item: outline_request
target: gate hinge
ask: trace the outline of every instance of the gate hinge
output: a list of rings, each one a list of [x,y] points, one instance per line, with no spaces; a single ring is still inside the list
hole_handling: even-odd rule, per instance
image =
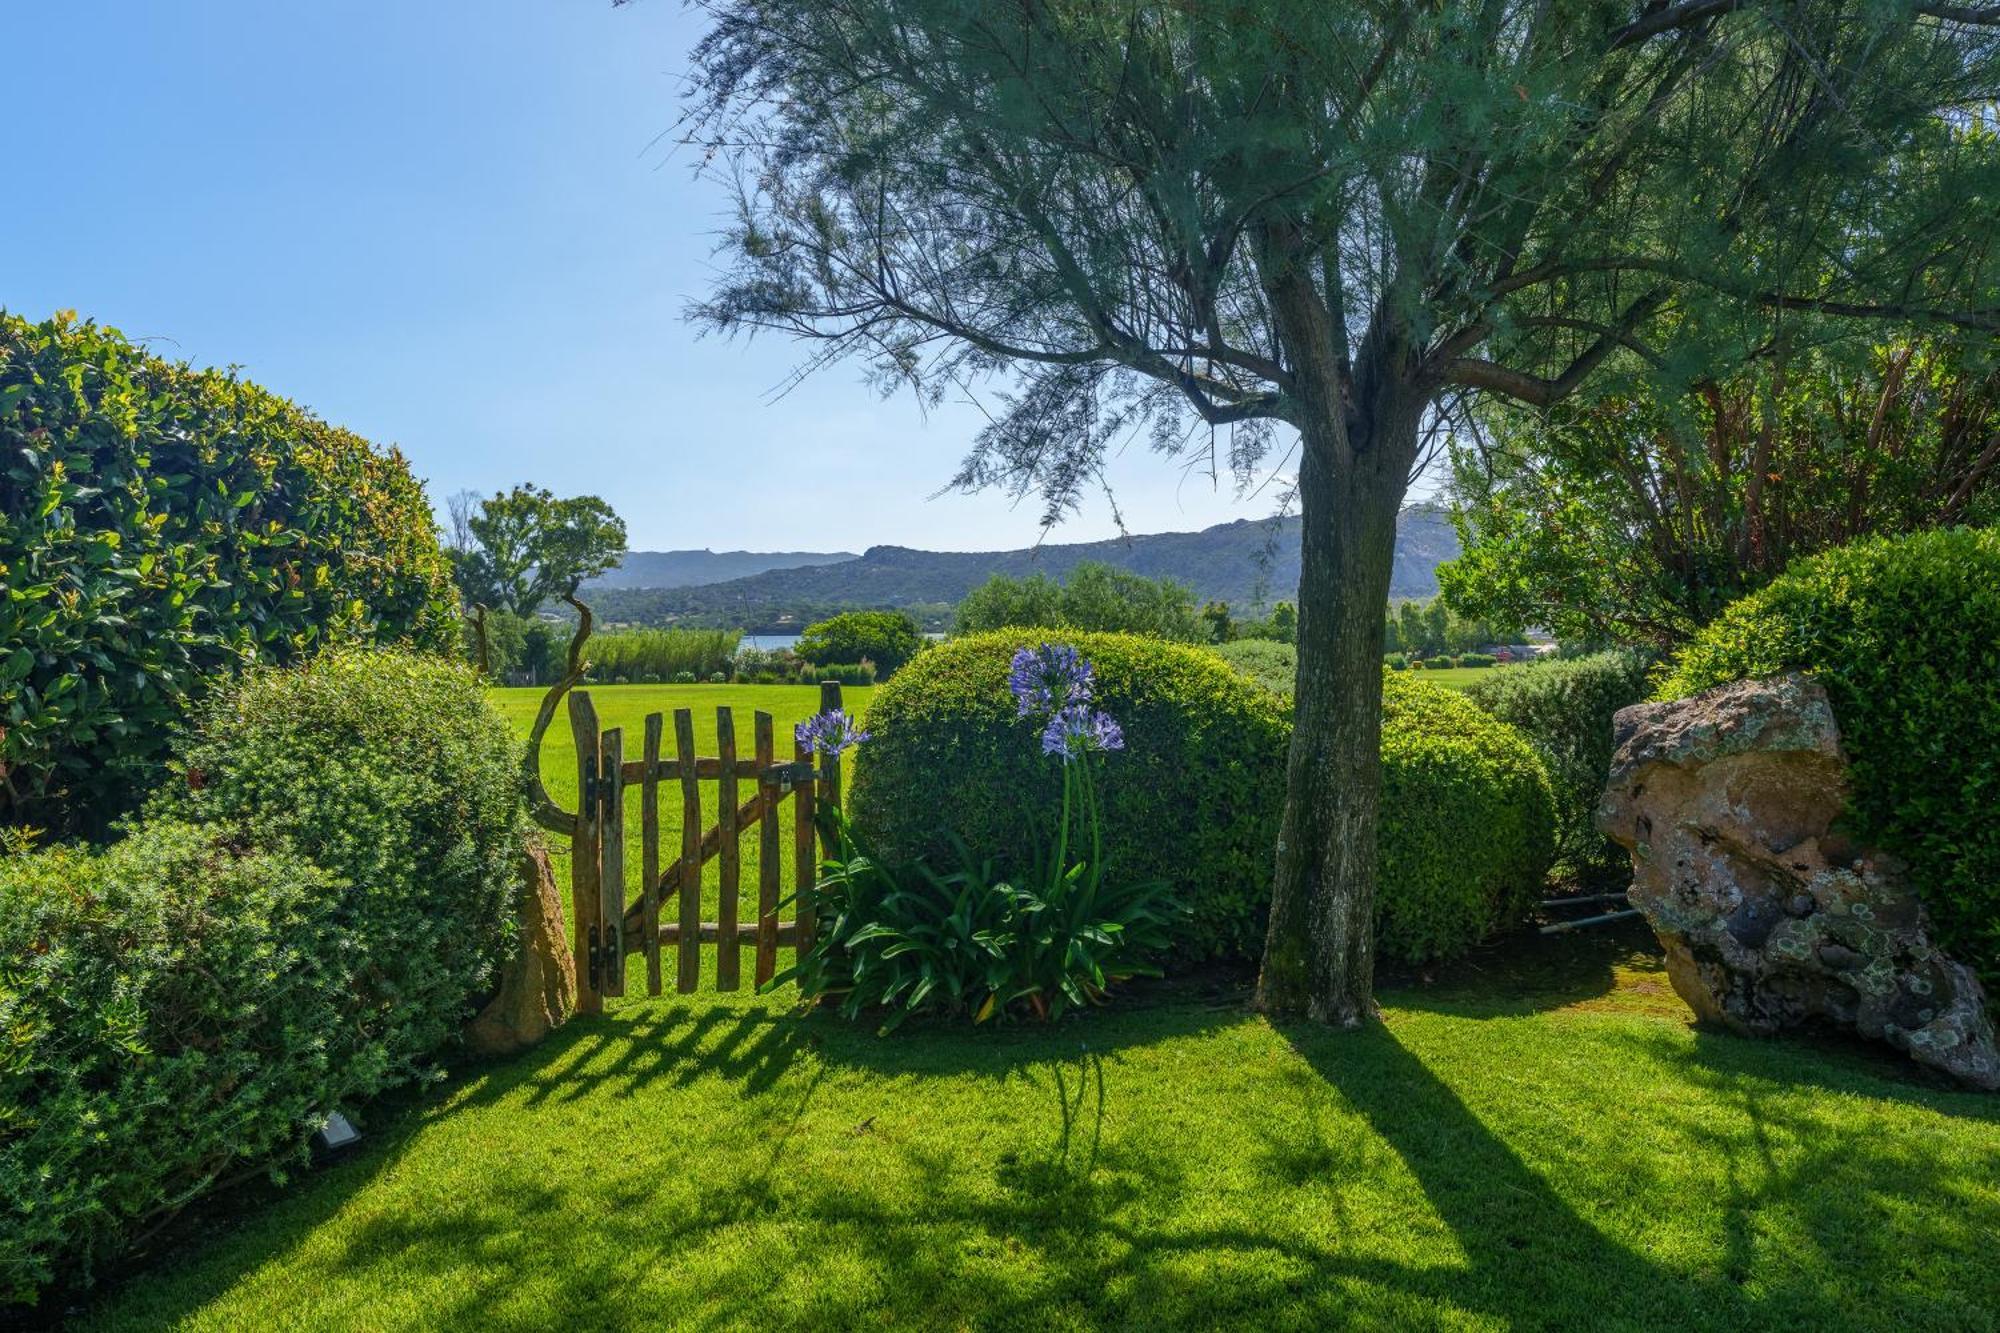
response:
[[[593,923],[588,929],[587,970],[589,990],[593,992],[601,991],[603,956],[600,940],[600,927]]]
[[[604,926],[602,953],[602,970],[606,986],[614,987],[620,985],[622,976],[621,929],[616,923]]]
[[[775,785],[788,792],[800,784],[814,781],[823,776],[809,761],[796,761],[775,765],[760,771],[759,782],[765,785]]]

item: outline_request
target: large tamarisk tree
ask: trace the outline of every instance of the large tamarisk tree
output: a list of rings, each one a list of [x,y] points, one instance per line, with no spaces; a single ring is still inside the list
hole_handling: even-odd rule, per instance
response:
[[[992,414],[955,481],[1039,493],[1053,523],[1099,482],[1106,453],[1144,424],[1162,451],[1210,450],[1246,474],[1294,449],[1303,538],[1296,718],[1259,997],[1266,1009],[1352,1025],[1371,1013],[1382,632],[1397,514],[1427,433],[1468,393],[1498,394],[1540,408],[1565,399],[1619,356],[1665,371],[1768,343],[1773,327],[1844,319],[1932,325],[1990,339],[2000,328],[1992,218],[2000,213],[1993,102],[2000,89],[2000,8],[1919,3],[1542,0],[1431,4],[1208,0],[700,0],[713,25],[697,51],[691,138],[740,191],[726,274],[695,315],[724,332],[775,329],[821,341],[809,365],[848,355],[927,396],[992,388]]]

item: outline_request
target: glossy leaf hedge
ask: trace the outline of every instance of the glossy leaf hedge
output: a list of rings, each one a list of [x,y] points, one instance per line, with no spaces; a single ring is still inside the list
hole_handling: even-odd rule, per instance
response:
[[[172,727],[207,686],[253,662],[291,662],[331,642],[355,640],[443,647],[455,639],[455,599],[425,494],[398,451],[385,451],[228,372],[196,369],[154,355],[110,329],[64,315],[36,324],[0,311],[0,678],[0,822],[99,829],[157,775]]]
[[[2000,726],[2000,530],[1963,528],[1857,543],[1800,561],[1767,587],[1736,602],[1691,641],[1658,694],[1676,699],[1725,682],[1799,669],[1811,672],[1827,690],[1851,767],[1853,833],[1905,859],[1945,951],[1978,970],[1989,988],[2000,986]]]

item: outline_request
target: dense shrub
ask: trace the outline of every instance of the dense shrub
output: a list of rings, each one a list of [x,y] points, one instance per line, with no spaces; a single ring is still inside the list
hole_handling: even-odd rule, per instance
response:
[[[1163,879],[1185,890],[1193,913],[1183,944],[1193,954],[1253,954],[1262,941],[1258,910],[1268,897],[1286,734],[1283,706],[1202,648],[1125,635],[1018,629],[961,637],[928,650],[875,694],[866,719],[873,738],[856,760],[851,812],[865,839],[894,862],[928,853],[935,864],[957,864],[946,833],[959,835],[977,856],[995,858],[997,875],[1013,874],[1031,865],[1041,831],[1056,825],[1063,775],[1043,754],[1034,720],[1020,718],[1007,679],[1015,650],[1050,640],[1073,645],[1095,665],[1095,702],[1122,723],[1126,746],[1102,795],[1107,875],[1130,882]]]
[[[1388,653],[1384,658],[1384,664],[1388,669],[1398,671],[1407,670],[1410,664],[1408,656],[1402,652]]]
[[[1294,690],[1297,668],[1297,651],[1294,645],[1263,640],[1241,640],[1215,646],[1212,651],[1260,685],[1274,693],[1290,696]]]
[[[926,646],[917,624],[908,614],[898,611],[856,611],[843,613],[807,627],[795,648],[798,657],[815,666],[873,664],[876,674],[885,681]]]
[[[1523,732],[1541,755],[1552,780],[1555,797],[1557,868],[1567,874],[1582,874],[1614,870],[1627,864],[1625,854],[1596,829],[1595,813],[1607,779],[1613,748],[1613,716],[1619,709],[1645,698],[1647,659],[1639,653],[1607,652],[1579,659],[1546,661],[1512,667],[1471,684],[1465,695],[1489,713]]]
[[[1459,655],[1456,660],[1456,666],[1463,668],[1491,668],[1497,664],[1498,658],[1493,655],[1475,652],[1467,652]]]
[[[593,678],[605,681],[621,675],[630,680],[680,680],[685,675],[686,683],[727,670],[735,658],[741,638],[739,631],[674,628],[617,631],[594,635],[585,646]]]
[[[833,682],[846,686],[865,686],[874,684],[878,678],[873,662],[864,662],[857,664],[836,664],[819,667],[806,667],[801,670],[799,678],[802,683],[814,683]]]
[[[1495,929],[1518,921],[1542,890],[1554,851],[1554,795],[1543,763],[1521,732],[1487,715],[1458,692],[1406,674],[1385,674],[1377,952],[1412,964],[1458,955]]]
[[[1448,656],[1439,655],[1422,659],[1419,665],[1426,669],[1435,670],[1450,669],[1456,665],[1454,659]]]
[[[325,1112],[361,1088],[338,1043],[355,970],[368,962],[327,910],[339,891],[325,874],[293,855],[242,853],[211,832],[177,824],[156,824],[98,854],[72,848],[0,858],[0,1303],[28,1301],[53,1277],[83,1279],[138,1226],[245,1166],[301,1147]]]
[[[1002,874],[1031,861],[1035,828],[1050,825],[1061,782],[1043,761],[1034,727],[1018,718],[1005,682],[1014,650],[1050,639],[1074,644],[1096,666],[1096,701],[1123,723],[1127,748],[1103,797],[1108,871],[1136,880],[1163,878],[1185,894],[1190,912],[1178,939],[1184,955],[1254,957],[1261,949],[1289,735],[1287,700],[1238,675],[1208,650],[1125,636],[1012,630],[957,639],[931,651],[877,694],[867,717],[874,737],[857,761],[852,806],[856,824],[892,858],[927,851],[939,864],[951,859],[946,830],[958,832],[977,856],[995,858]],[[1385,682],[1383,873],[1377,930],[1384,955],[1417,962],[1459,951],[1502,922],[1539,889],[1552,852],[1551,794],[1542,764],[1524,738],[1451,692],[1404,675]]]
[[[235,829],[250,847],[297,852],[333,876],[339,885],[339,921],[368,965],[340,1033],[330,1037],[333,1059],[367,1091],[407,1078],[457,1027],[469,998],[486,985],[506,940],[521,832],[517,746],[504,719],[487,702],[476,674],[458,665],[397,652],[344,649],[321,655],[302,669],[258,669],[200,706],[195,732],[173,761],[173,777],[148,805],[149,815]]]
[[[1827,689],[1851,764],[1853,833],[1904,858],[1945,949],[1979,970],[1989,986],[2000,985],[2000,765],[2000,529],[1956,529],[1855,544],[1800,561],[1767,587],[1735,603],[1691,641],[1659,691],[1662,698],[1682,697],[1719,683],[1804,668]]]
[[[226,372],[198,370],[154,356],[108,329],[62,316],[37,325],[0,312],[0,583],[0,765],[0,819],[59,827],[99,827],[156,780],[171,728],[208,683],[255,661],[294,661],[332,641],[404,641],[440,648],[455,641],[457,604],[429,505],[404,460]]]

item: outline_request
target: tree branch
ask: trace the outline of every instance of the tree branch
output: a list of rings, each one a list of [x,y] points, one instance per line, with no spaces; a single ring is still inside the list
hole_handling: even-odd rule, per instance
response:
[[[590,608],[576,597],[576,585],[572,584],[562,595],[562,599],[578,611],[578,627],[570,642],[564,674],[545,694],[539,706],[525,749],[522,767],[524,789],[531,817],[544,828],[561,835],[574,836],[579,815],[563,810],[554,803],[541,778],[540,761],[541,745],[562,697],[582,678],[588,668],[582,650],[593,629],[593,616]]]

